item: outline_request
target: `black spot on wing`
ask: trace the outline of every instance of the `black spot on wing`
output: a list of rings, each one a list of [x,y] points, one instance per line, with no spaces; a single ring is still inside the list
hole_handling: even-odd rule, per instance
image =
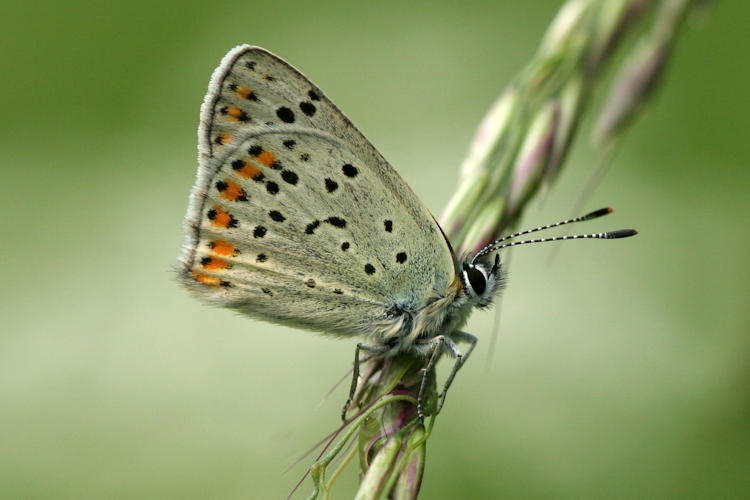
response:
[[[348,177],[352,178],[356,176],[358,173],[358,169],[352,165],[350,164],[346,164],[342,166],[342,170],[344,174]]]
[[[310,235],[314,234],[314,231],[318,228],[320,224],[320,220],[315,220],[307,225],[305,231],[305,233]]]
[[[333,216],[335,217],[330,217],[324,220],[324,222],[328,223],[335,227],[339,228],[343,228],[346,227],[346,220],[342,218]]]
[[[282,222],[286,220],[286,217],[280,212],[276,210],[273,210],[269,211],[269,217],[273,220],[277,222]]]
[[[298,175],[294,172],[290,170],[284,170],[281,172],[281,176],[284,181],[292,185],[296,185],[298,181]]]
[[[279,107],[276,112],[277,116],[285,123],[292,123],[296,120],[293,112],[290,108],[286,107]]]
[[[305,101],[301,102],[299,106],[302,112],[308,116],[312,117],[315,113],[316,111],[316,107],[310,102]]]

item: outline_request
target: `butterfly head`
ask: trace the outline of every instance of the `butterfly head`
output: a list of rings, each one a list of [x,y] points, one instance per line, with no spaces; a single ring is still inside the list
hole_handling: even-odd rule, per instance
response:
[[[460,265],[461,273],[460,275],[464,290],[470,302],[473,306],[481,309],[490,306],[495,297],[504,285],[502,266],[499,255],[496,254],[494,261],[485,261],[475,262],[475,258],[467,259],[463,259]]]

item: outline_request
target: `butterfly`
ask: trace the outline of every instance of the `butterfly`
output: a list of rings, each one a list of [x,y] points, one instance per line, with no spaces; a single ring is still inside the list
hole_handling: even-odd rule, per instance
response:
[[[451,381],[477,343],[477,338],[461,330],[473,308],[488,308],[501,288],[503,268],[498,256],[487,259],[507,237],[492,243],[474,255],[456,256],[438,223],[400,176],[325,94],[291,65],[262,48],[244,45],[231,49],[214,72],[199,116],[199,167],[185,219],[186,237],[179,265],[180,282],[201,299],[265,321],[312,330],[339,337],[361,337],[366,341],[357,345],[354,377],[356,381],[360,349],[376,357],[408,352],[429,359],[424,377],[443,351],[457,359],[440,395],[439,412]],[[456,342],[469,343],[465,354]],[[418,409],[422,415],[423,380]],[[552,225],[511,235],[525,234]]]

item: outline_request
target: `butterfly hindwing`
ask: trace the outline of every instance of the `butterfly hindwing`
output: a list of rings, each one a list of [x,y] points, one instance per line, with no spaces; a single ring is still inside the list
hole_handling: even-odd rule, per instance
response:
[[[291,66],[262,49],[245,46],[231,50],[214,74],[202,109],[199,133],[200,167],[186,219],[187,240],[183,260],[183,282],[207,299],[260,318],[335,334],[371,334],[385,336],[389,334],[371,330],[394,309],[417,309],[455,279],[453,257],[434,219],[394,170],[322,92]]]

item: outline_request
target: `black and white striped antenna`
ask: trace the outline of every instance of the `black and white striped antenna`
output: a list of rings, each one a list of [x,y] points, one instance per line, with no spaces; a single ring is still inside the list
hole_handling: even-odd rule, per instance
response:
[[[472,259],[471,264],[473,265],[477,260],[483,256],[498,250],[509,247],[523,244],[549,242],[576,239],[617,239],[632,236],[639,233],[633,229],[624,229],[606,232],[586,234],[582,234],[533,239],[503,243],[509,240],[528,234],[573,223],[591,220],[600,217],[607,215],[613,212],[612,207],[606,207],[594,211],[582,216],[573,218],[504,236],[490,243],[480,250]]]

